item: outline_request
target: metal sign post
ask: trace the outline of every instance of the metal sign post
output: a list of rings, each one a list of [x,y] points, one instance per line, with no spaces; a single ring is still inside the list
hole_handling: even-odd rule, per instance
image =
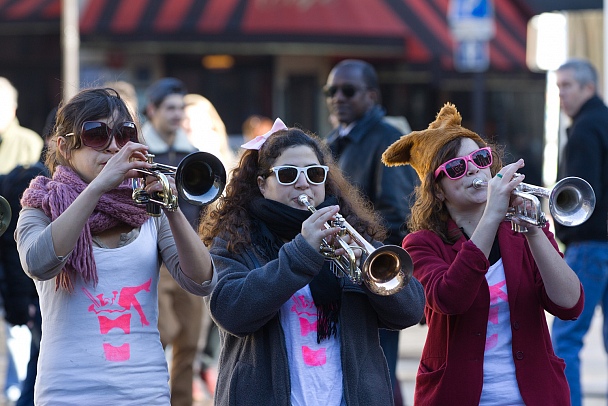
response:
[[[67,101],[79,91],[79,48],[80,44],[79,31],[79,17],[78,0],[62,0],[61,27],[62,58],[63,60],[62,73],[63,87],[63,102]]]
[[[454,66],[457,71],[474,73],[474,80],[472,108],[473,112],[473,130],[483,134],[485,125],[485,71],[490,67],[489,41],[495,36],[494,7],[492,0],[450,0],[448,14],[448,19],[454,41],[453,56]]]
[[[490,60],[489,55],[489,46],[488,41],[480,40],[464,40],[455,42],[454,55],[453,59],[455,69],[462,72],[482,72],[488,69]]]

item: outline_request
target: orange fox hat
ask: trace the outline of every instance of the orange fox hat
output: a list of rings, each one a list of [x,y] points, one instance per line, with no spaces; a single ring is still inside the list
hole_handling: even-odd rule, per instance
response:
[[[412,132],[403,136],[391,145],[388,148],[382,155],[382,162],[387,166],[396,166],[409,164],[415,169],[420,179],[424,179],[427,174],[436,168],[430,168],[431,160],[445,144],[454,139],[461,137],[468,137],[484,146],[487,143],[476,133],[461,126],[462,117],[454,105],[448,102],[443,107],[438,114],[434,122],[432,122],[426,130]]]

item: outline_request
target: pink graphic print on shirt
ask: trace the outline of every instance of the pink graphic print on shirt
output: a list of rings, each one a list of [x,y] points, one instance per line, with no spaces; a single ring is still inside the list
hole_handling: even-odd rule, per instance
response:
[[[298,315],[301,336],[306,340],[312,338],[312,339],[316,345],[317,321],[317,309],[312,300],[307,300],[304,295],[296,296],[295,294],[292,298],[294,304],[290,310]],[[326,348],[320,348],[316,351],[309,346],[303,344],[302,349],[302,356],[305,364],[309,366],[321,366],[326,364]]]
[[[500,304],[508,300],[508,295],[501,289],[505,286],[506,282],[503,278],[503,280],[493,285],[489,286],[490,298],[490,306],[488,320],[488,324],[493,324],[497,325],[499,321],[498,318]],[[498,334],[491,334],[486,340],[485,351],[493,348],[497,345],[498,341]]]
[[[120,329],[126,334],[130,334],[131,328],[130,329],[132,312],[124,313],[133,309],[139,314],[140,320],[144,327],[150,324],[146,317],[140,304],[135,295],[141,291],[149,292],[152,280],[150,279],[138,287],[123,287],[120,291],[120,295],[117,291],[113,291],[111,297],[105,297],[102,293],[95,297],[85,288],[81,289],[90,298],[93,303],[89,306],[88,311],[97,314],[101,334],[107,334],[113,329]],[[113,361],[118,362],[130,360],[130,346],[127,342],[120,346],[115,346],[105,342],[103,345],[105,357],[109,361]]]

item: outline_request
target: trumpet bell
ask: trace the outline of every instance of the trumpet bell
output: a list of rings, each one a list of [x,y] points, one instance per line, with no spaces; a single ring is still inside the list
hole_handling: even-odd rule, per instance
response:
[[[180,196],[191,204],[200,205],[206,205],[211,203],[217,199],[223,191],[226,184],[226,171],[224,166],[220,160],[212,154],[206,152],[198,151],[187,155],[180,163],[176,171],[175,180]]]
[[[132,179],[133,187],[132,199],[139,204],[145,204],[148,215],[157,217],[161,215],[161,206],[170,212],[178,209],[178,196],[172,192],[167,176],[174,176],[178,194],[189,203],[194,205],[203,206],[211,203],[221,195],[226,183],[226,171],[221,161],[215,156],[206,152],[198,151],[189,154],[181,160],[177,167],[153,162],[154,154],[148,154],[146,158],[153,165],[152,169],[137,169],[144,176]],[[143,188],[145,176],[154,176],[162,185],[164,191],[150,194]]]
[[[403,249],[395,245],[385,245],[374,250],[364,262],[362,272],[362,278],[369,290],[378,295],[386,296],[395,294],[406,286],[409,282],[412,276],[413,270],[413,262],[409,254]]]
[[[0,196],[0,235],[2,235],[7,229],[10,223],[11,218],[12,214],[10,205],[6,199],[2,196]]]
[[[550,211],[555,221],[565,226],[576,226],[585,222],[593,213],[596,202],[595,194],[592,188],[588,182],[581,178],[575,177],[567,177],[558,182],[552,189],[549,199],[549,205]]]
[[[550,212],[555,222],[565,226],[577,226],[589,219],[595,209],[596,199],[592,186],[585,180],[577,177],[567,177],[556,183],[554,187],[550,189],[539,187],[521,182],[511,194],[523,198],[525,204],[510,208],[506,215],[507,219],[516,218],[540,227],[544,227],[547,221],[545,215],[542,211],[538,197],[548,198]],[[476,189],[487,187],[488,182],[477,178],[473,180],[473,185]],[[513,230],[519,232],[527,232],[527,228],[512,221]],[[529,211],[527,205],[531,206]]]

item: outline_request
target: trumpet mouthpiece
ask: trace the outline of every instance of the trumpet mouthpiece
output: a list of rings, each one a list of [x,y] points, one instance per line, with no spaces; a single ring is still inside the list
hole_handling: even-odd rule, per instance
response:
[[[310,205],[309,204],[307,196],[304,194],[302,194],[298,196],[298,201],[301,205],[306,206]]]
[[[475,178],[472,184],[475,189],[480,189],[487,186],[487,182],[479,178]]]

